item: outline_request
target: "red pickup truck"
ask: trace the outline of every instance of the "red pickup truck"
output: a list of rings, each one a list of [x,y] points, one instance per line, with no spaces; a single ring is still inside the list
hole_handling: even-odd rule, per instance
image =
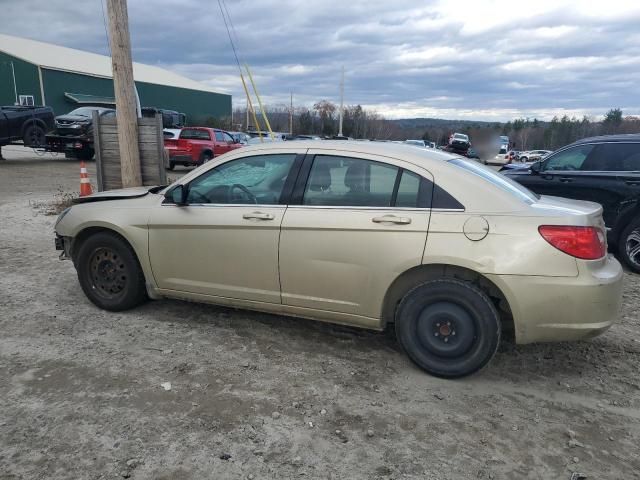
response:
[[[203,127],[186,127],[181,130],[178,138],[165,138],[164,145],[168,153],[169,169],[173,170],[176,164],[185,166],[194,165],[198,166],[208,161],[217,156],[227,152],[241,147],[242,145],[234,141],[233,137],[226,132],[218,129]]]

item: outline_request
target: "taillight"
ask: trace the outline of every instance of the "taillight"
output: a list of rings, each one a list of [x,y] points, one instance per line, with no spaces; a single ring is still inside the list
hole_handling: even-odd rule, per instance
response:
[[[574,257],[587,260],[593,260],[601,258],[606,254],[606,240],[604,234],[601,229],[591,226],[571,226],[543,225],[538,228],[539,233],[546,241],[559,250]]]

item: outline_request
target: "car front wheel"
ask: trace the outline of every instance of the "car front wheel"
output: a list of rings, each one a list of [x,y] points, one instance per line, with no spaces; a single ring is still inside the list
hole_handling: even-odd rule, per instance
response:
[[[144,275],[132,247],[117,234],[106,232],[100,232],[89,237],[82,243],[75,259],[75,263],[80,284],[87,297],[97,306],[106,310],[115,311],[120,311],[132,308],[143,302],[146,298],[145,280]]]
[[[484,292],[471,283],[450,278],[443,278],[426,282],[409,291],[401,301],[396,312],[395,327],[398,340],[411,359],[420,367],[432,375],[447,378],[462,377],[476,372],[489,362],[497,350],[501,334],[501,326],[499,316],[492,302]]]
[[[636,273],[640,273],[640,218],[638,218],[633,221],[624,229],[620,238],[618,249],[620,257],[629,268]]]

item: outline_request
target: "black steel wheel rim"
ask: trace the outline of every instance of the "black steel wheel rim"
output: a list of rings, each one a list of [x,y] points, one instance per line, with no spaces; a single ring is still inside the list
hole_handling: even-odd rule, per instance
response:
[[[129,275],[123,259],[113,249],[106,247],[102,247],[95,250],[92,254],[89,261],[89,276],[91,283],[91,287],[96,294],[105,299],[111,300],[120,296],[125,292]]]
[[[30,132],[29,139],[29,141],[31,146],[40,146],[44,144],[44,133],[41,129],[37,128],[32,128]]]
[[[448,358],[458,358],[469,352],[475,343],[477,329],[475,317],[461,305],[451,301],[444,300],[431,303],[424,307],[418,316],[417,325],[417,337],[422,347],[433,356]]]
[[[626,254],[632,264],[639,268],[640,268],[640,228],[637,228],[628,235],[626,239],[625,246]]]

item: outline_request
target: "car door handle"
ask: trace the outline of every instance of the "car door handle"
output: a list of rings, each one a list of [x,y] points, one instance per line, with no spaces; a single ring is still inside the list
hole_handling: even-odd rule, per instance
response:
[[[384,215],[386,216],[376,217],[372,218],[372,222],[377,223],[384,223],[405,224],[411,224],[411,218],[405,217],[399,217],[392,215]]]
[[[569,183],[573,181],[573,179],[569,177],[559,177],[559,181],[565,183]]]
[[[275,216],[272,214],[260,212],[251,212],[253,213],[249,213],[243,214],[243,219],[250,220],[254,219],[259,220],[274,220]]]

